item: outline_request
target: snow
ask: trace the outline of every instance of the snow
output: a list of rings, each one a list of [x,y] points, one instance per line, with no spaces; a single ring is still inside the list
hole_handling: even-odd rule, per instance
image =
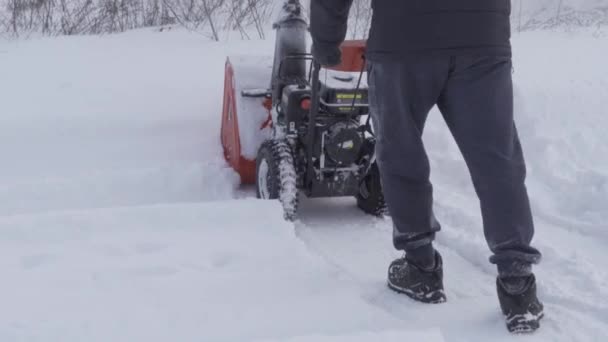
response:
[[[320,72],[320,79],[322,83],[328,87],[338,89],[357,89],[357,87],[364,89],[368,88],[367,77],[367,73],[354,72],[344,72],[327,69],[322,69]],[[360,75],[362,80],[359,82]]]
[[[479,207],[464,162],[437,112],[432,112],[424,135],[433,169],[437,215],[444,226],[436,244],[444,256],[447,304],[424,306],[386,289],[386,267],[399,253],[392,249],[390,219],[373,219],[356,210],[353,199],[302,199],[299,222],[285,223],[279,203],[255,201],[252,189],[238,187],[239,177],[224,162],[219,136],[225,56],[271,54],[273,41],[211,43],[199,35],[180,30],[165,32],[142,30],[109,36],[0,41],[0,248],[0,267],[4,273],[0,285],[0,340],[5,341],[381,341],[412,340],[457,342],[512,341],[498,308],[494,285],[495,269],[486,261],[489,254],[482,234]],[[608,242],[608,119],[605,115],[608,97],[607,38],[592,32],[535,32],[513,36],[517,119],[529,169],[528,185],[538,228],[535,243],[545,255],[537,270],[539,292],[547,307],[541,330],[521,340],[545,342],[578,342],[605,341],[608,337],[608,278],[605,248]]]
[[[217,143],[220,124],[217,119],[221,109],[222,88],[214,82],[223,77],[223,68],[206,66],[204,56],[213,56],[213,52],[191,43],[204,39],[180,35],[167,35],[138,31],[123,36],[62,38],[4,42],[0,47],[0,103],[1,112],[0,121],[0,154],[3,160],[0,176],[0,214],[17,214],[35,211],[150,204],[154,203],[204,201],[231,198],[239,180],[237,175],[226,169],[221,148]],[[218,51],[215,56],[225,58],[224,51]]]
[[[264,56],[241,55],[228,57],[234,69],[237,113],[239,129],[239,135],[241,146],[241,155],[248,160],[255,160],[258,150],[262,143],[270,137],[272,131],[269,127],[262,129],[263,125],[268,119],[268,111],[263,105],[263,98],[255,97],[246,97],[240,96],[244,90],[245,92],[253,90],[258,91],[260,89],[269,89],[272,70],[272,56]]]
[[[321,258],[310,253],[296,236],[290,224],[282,219],[280,204],[273,202],[245,200],[200,204],[161,205],[140,207],[58,212],[0,218],[0,264],[3,270],[3,281],[0,285],[0,298],[4,309],[0,311],[0,339],[4,341],[84,341],[246,341],[323,333],[331,334],[387,328],[398,329],[398,320],[357,297],[356,287],[336,276]],[[252,229],[242,222],[263,218],[264,229]],[[345,310],[353,314],[344,317]]]
[[[365,333],[354,334],[335,336],[326,336],[316,335],[303,337],[299,337],[282,340],[284,342],[366,342],[370,341],[385,342],[419,341],[432,342],[442,342],[444,341],[439,331],[422,333],[418,332],[390,332],[372,333],[367,332]],[[263,342],[278,342],[278,340],[263,340]]]
[[[578,34],[571,35],[568,49],[559,46],[560,40],[547,34],[535,33],[527,35],[517,42],[516,48],[529,53],[524,64],[516,60],[515,78],[518,94],[517,102],[523,139],[531,158],[529,158],[531,176],[539,180],[530,184],[543,200],[536,203],[538,214],[549,216],[555,214],[562,220],[576,220],[584,226],[608,227],[608,145],[605,132],[608,127],[608,118],[605,114],[606,98],[608,94],[608,69],[604,58],[608,47],[607,40]],[[545,57],[559,55],[557,59]],[[563,196],[553,196],[556,192]],[[603,230],[591,229],[599,232]]]

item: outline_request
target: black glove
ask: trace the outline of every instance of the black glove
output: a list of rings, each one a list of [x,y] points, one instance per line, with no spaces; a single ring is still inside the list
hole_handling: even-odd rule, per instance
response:
[[[338,65],[341,63],[341,51],[339,46],[330,45],[326,44],[317,44],[313,43],[312,49],[312,53],[315,60],[321,65],[326,67],[330,67]]]

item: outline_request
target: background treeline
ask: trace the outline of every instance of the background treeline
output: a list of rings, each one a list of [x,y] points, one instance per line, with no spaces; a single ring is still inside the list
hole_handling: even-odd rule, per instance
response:
[[[0,34],[19,37],[33,33],[47,35],[100,34],[120,32],[136,28],[170,25],[179,25],[208,34],[211,39],[220,40],[223,32],[229,30],[238,32],[242,38],[263,38],[276,10],[284,0],[0,0]],[[608,25],[608,0],[512,0],[513,7],[512,20],[514,32],[541,29],[582,27],[600,27]],[[370,0],[355,0],[351,13],[350,38],[358,38],[366,36],[371,22]],[[308,0],[304,0],[304,5],[308,7]]]
[[[274,9],[274,0],[0,0],[0,33],[16,36],[38,33],[48,35],[100,34],[120,32],[136,28],[179,24],[195,30],[207,31],[211,39],[220,40],[220,32],[227,30],[239,31],[243,38],[249,38],[252,34],[263,38],[266,25]]]

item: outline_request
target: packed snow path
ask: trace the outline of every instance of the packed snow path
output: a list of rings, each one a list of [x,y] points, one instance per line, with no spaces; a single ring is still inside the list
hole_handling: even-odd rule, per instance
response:
[[[255,201],[251,190],[238,188],[238,177],[224,163],[219,138],[224,57],[231,54],[270,54],[273,41],[210,43],[200,36],[177,30],[170,32],[137,31],[113,36],[0,41],[0,262],[3,274],[0,286],[0,341],[405,341],[512,341],[504,327],[495,295],[493,267],[487,263],[488,252],[482,236],[479,211],[466,168],[437,112],[432,114],[424,137],[431,156],[438,215],[444,226],[437,245],[444,255],[448,304],[436,306],[419,305],[385,288],[386,266],[398,254],[391,248],[391,220],[368,218],[355,209],[353,200],[303,200],[300,220],[294,224],[283,222],[278,204]],[[608,337],[608,256],[608,143],[607,134],[608,68],[603,60],[608,52],[608,39],[586,33],[532,33],[514,37],[517,119],[529,166],[529,185],[538,231],[535,242],[546,258],[536,270],[548,312],[541,331],[525,341],[605,341]]]

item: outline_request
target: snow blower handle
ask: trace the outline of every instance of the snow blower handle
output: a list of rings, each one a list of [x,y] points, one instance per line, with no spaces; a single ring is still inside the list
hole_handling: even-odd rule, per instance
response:
[[[308,125],[307,140],[308,146],[315,146],[316,128],[316,120],[318,115],[320,103],[320,85],[319,81],[320,77],[321,64],[317,60],[313,59],[312,64],[311,97],[311,105],[308,118]],[[313,148],[307,148],[307,164],[306,183],[310,185],[313,181],[313,176],[315,175],[313,161]]]
[[[309,144],[308,146],[314,146],[315,142],[316,132],[315,128],[316,126],[316,119],[318,115],[320,103],[320,77],[321,65],[318,61],[314,60],[312,62],[311,99],[311,105],[308,120],[308,125],[307,140]],[[309,148],[307,151],[307,178],[306,180],[309,185],[312,181],[312,178],[315,173],[313,163],[313,149]]]

